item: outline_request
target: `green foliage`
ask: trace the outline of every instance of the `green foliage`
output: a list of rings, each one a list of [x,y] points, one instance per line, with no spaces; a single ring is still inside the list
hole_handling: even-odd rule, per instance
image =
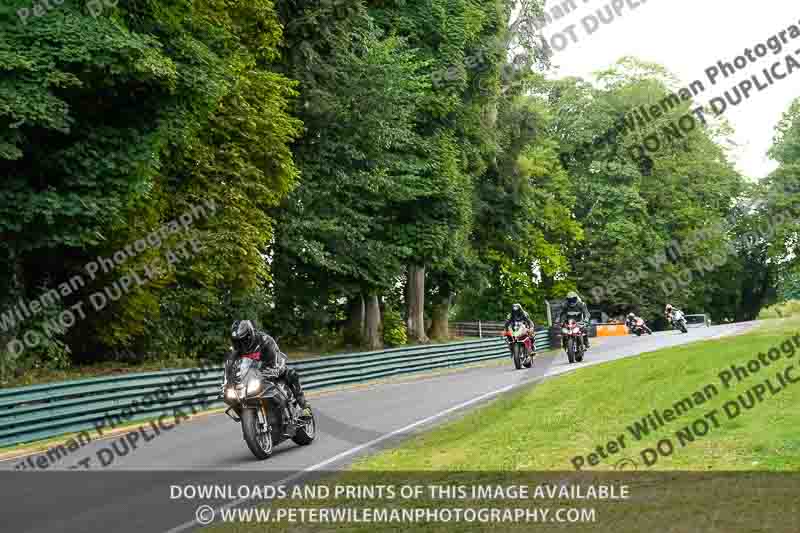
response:
[[[790,300],[777,304],[771,305],[761,310],[758,315],[758,319],[765,319],[786,318],[800,315],[800,300]]]
[[[60,317],[65,310],[63,306],[56,304],[44,306],[40,315],[25,322],[21,328],[27,335],[21,338],[25,346],[18,346],[22,351],[13,358],[5,358],[11,367],[27,370],[40,368],[65,369],[70,367],[71,348],[61,338],[67,330]],[[44,286],[40,289],[44,292],[48,288]],[[70,319],[65,317],[67,325]]]
[[[769,155],[778,162],[783,165],[800,163],[800,98],[796,98],[792,103],[777,126],[773,145],[770,150]]]
[[[389,347],[395,347],[407,344],[408,340],[406,326],[399,312],[388,306],[383,313],[383,340],[385,345]]]
[[[404,283],[408,266],[425,267],[427,312],[441,318],[453,301],[460,320],[500,320],[513,302],[521,302],[538,322],[545,320],[544,303],[574,288],[611,315],[633,310],[646,316],[659,314],[665,300],[710,313],[715,321],[754,318],[765,304],[796,296],[800,241],[794,205],[800,200],[800,100],[794,102],[778,126],[771,154],[781,166],[762,183],[749,184],[734,170],[722,145],[731,129],[719,121],[667,140],[662,130],[695,106],[685,101],[644,127],[630,128],[581,158],[581,145],[594,142],[638,106],[656,104],[677,87],[675,79],[661,66],[625,57],[592,80],[543,78],[550,61],[529,21],[544,10],[543,1],[437,0],[398,3],[381,0],[205,0],[164,2],[122,0],[93,17],[84,1],[67,0],[42,15],[20,20],[16,10],[31,7],[25,0],[12,0],[0,8],[0,236],[0,311],[80,273],[87,262],[113,254],[199,205],[214,204],[186,230],[144,250],[31,321],[0,332],[2,344],[126,276],[157,265],[164,274],[126,292],[107,307],[68,329],[54,329],[26,363],[56,367],[87,360],[136,356],[161,360],[216,355],[226,348],[229,323],[236,318],[252,318],[284,342],[326,347],[340,343],[344,324],[358,331],[360,295],[379,295],[384,303],[384,343],[406,344]],[[658,289],[665,278],[721,252],[726,262],[669,296]],[[647,135],[658,133],[663,149],[641,160],[629,157]],[[174,265],[166,258],[191,238],[202,248]],[[594,290],[633,272],[638,279],[596,299]],[[717,230],[675,254],[675,246],[703,227]]]
[[[692,283],[675,291],[660,289],[663,281],[715,253],[726,254],[731,244],[726,238],[704,240],[692,247],[680,245],[701,228],[725,225],[737,198],[744,191],[744,180],[735,170],[716,141],[724,141],[725,128],[713,125],[706,129],[699,125],[681,138],[665,138],[664,129],[695,107],[689,100],[665,111],[650,123],[618,132],[611,142],[595,144],[597,148],[585,157],[579,147],[602,137],[637,107],[657,104],[677,89],[673,78],[660,66],[625,58],[612,68],[599,74],[596,87],[580,80],[563,80],[555,83],[550,92],[550,100],[556,119],[549,133],[562,141],[560,159],[565,162],[579,199],[576,205],[575,216],[587,239],[570,257],[579,292],[587,296],[590,304],[604,308],[611,315],[633,310],[645,316],[657,317],[666,300],[692,303],[691,307],[705,307],[717,289],[711,277],[695,275]],[[651,134],[659,135],[663,148],[642,159],[634,159],[629,154]],[[618,283],[629,273],[635,274],[633,283]],[[605,291],[610,279],[616,281],[617,291]]]
[[[297,177],[289,145],[300,133],[300,122],[288,114],[289,101],[295,96],[290,80],[270,70],[270,63],[278,58],[282,32],[271,1],[205,0],[164,5],[123,0],[96,18],[79,2],[69,2],[20,24],[13,9],[24,5],[20,1],[0,11],[2,73],[0,85],[0,165],[7,179],[0,193],[0,228],[4,269],[24,272],[15,296],[32,297],[39,282],[46,279],[67,279],[97,255],[110,255],[202,201],[213,200],[221,210],[194,225],[181,240],[192,237],[203,243],[203,254],[167,270],[166,276],[130,293],[65,335],[80,354],[131,348],[189,353],[218,347],[218,334],[201,335],[189,325],[203,324],[207,331],[224,331],[231,320],[230,302],[248,298],[270,278],[263,254],[272,237],[272,221],[265,210],[278,204],[293,187]],[[161,321],[181,321],[185,326],[169,338],[183,342],[158,345],[154,327]],[[135,271],[170,252],[174,241],[136,257],[124,267]],[[82,299],[126,273],[122,269],[97,281],[75,300]],[[41,260],[43,254],[54,258],[51,264]]]

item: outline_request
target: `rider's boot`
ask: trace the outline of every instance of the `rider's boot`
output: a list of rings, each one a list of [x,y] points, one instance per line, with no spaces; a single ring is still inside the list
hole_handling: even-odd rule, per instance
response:
[[[295,391],[295,398],[297,403],[301,410],[300,418],[304,420],[310,420],[312,416],[311,410],[309,405],[302,390],[298,390],[300,391]]]

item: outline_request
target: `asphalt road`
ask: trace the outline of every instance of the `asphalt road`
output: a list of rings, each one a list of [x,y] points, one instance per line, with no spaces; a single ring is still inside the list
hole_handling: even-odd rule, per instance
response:
[[[279,446],[270,460],[256,461],[242,440],[240,427],[223,414],[207,415],[175,426],[146,442],[140,439],[133,450],[125,436],[93,441],[43,471],[12,471],[24,458],[0,462],[3,480],[0,489],[4,521],[17,532],[72,531],[179,531],[192,529],[197,501],[171,498],[170,486],[195,483],[242,484],[286,484],[312,474],[341,469],[356,458],[392,444],[486,402],[510,390],[569,371],[670,346],[737,333],[754,326],[750,323],[690,329],[688,334],[665,332],[643,337],[614,337],[595,339],[583,363],[569,365],[564,354],[538,357],[532,369],[515,371],[510,360],[441,374],[408,376],[393,381],[309,395],[318,420],[318,438],[311,446],[299,447],[290,441]],[[89,471],[68,470],[73,466],[79,466],[91,464]],[[220,499],[217,503],[238,504],[235,499]]]

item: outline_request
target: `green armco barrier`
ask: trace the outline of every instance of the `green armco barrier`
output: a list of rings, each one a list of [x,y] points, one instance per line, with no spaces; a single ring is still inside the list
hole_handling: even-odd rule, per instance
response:
[[[220,407],[225,404],[217,399],[222,379],[222,365],[210,365],[199,368],[128,374],[117,376],[76,380],[23,387],[0,389],[0,446],[10,446],[95,428],[105,420],[121,419],[128,422],[159,417],[163,414],[173,414],[175,409],[185,410],[201,402],[207,407]],[[508,357],[508,349],[500,336],[480,340],[400,348],[351,354],[328,356],[294,362],[289,365],[299,370],[305,390],[315,390],[340,385],[361,383],[380,378],[444,368],[461,366],[481,361]],[[536,350],[550,349],[548,331],[538,331],[535,338]]]

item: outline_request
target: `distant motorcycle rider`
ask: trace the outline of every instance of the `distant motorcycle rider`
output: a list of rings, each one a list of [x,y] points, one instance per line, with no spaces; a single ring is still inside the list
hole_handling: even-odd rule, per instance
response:
[[[287,367],[288,357],[280,351],[276,341],[264,332],[256,330],[251,320],[236,320],[231,327],[231,334],[232,348],[226,359],[225,368],[238,357],[246,357],[259,362],[259,370],[267,377],[273,377],[286,383],[292,392],[299,406],[303,411],[301,417],[311,417],[311,412],[300,383],[299,376],[295,369]]]
[[[668,323],[672,323],[672,320],[673,316],[676,312],[680,312],[680,310],[674,307],[670,304],[667,304],[665,308],[665,316],[668,322]]]
[[[627,315],[625,324],[629,331],[633,331],[633,329],[636,324],[636,322],[639,318],[632,312]],[[645,331],[649,334],[653,333],[643,320],[642,321],[643,325],[642,326]]]
[[[583,333],[584,343],[587,350],[590,348],[588,329],[587,325],[590,318],[588,308],[585,303],[581,300],[576,292],[572,291],[567,294],[566,298],[562,304],[559,320],[561,324],[565,323],[567,320],[572,319],[581,324],[581,329]],[[564,349],[566,349],[566,337],[563,337],[563,341]]]

